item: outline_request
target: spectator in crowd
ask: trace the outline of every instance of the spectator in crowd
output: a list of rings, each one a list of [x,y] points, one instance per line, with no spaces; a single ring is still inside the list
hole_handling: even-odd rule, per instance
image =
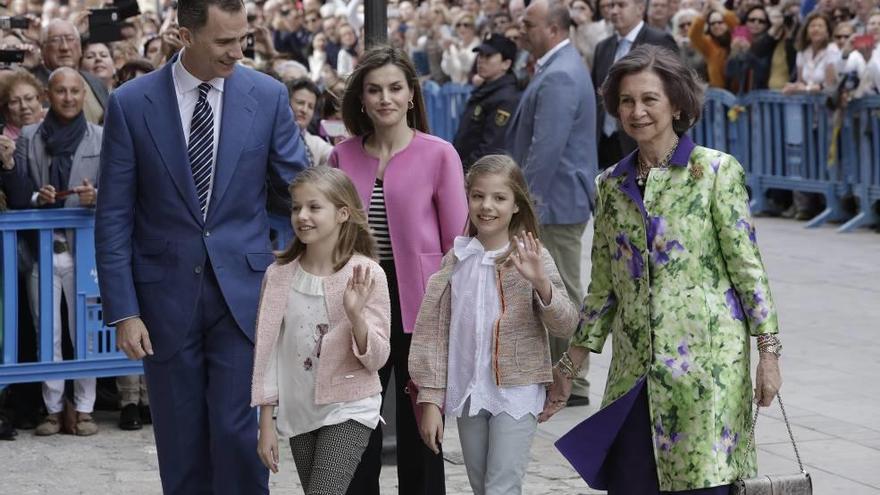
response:
[[[325,34],[321,32],[317,32],[313,37],[311,43],[311,52],[308,58],[310,76],[313,82],[317,83],[322,81],[322,73],[325,66],[328,66],[328,56],[326,50],[327,39]]]
[[[718,88],[726,88],[727,84],[724,75],[724,71],[730,49],[732,30],[740,24],[735,13],[725,9],[719,0],[708,0],[701,15],[695,18],[689,34],[692,46],[706,58],[708,81],[710,86]]]
[[[236,63],[244,57],[237,39],[244,39],[249,30],[242,3],[226,0],[179,0],[179,34],[186,48],[161,69],[129,82],[114,92],[107,107],[106,144],[102,151],[102,175],[95,224],[97,266],[105,321],[116,327],[118,346],[132,359],[144,359],[162,485],[165,493],[268,493],[268,474],[253,447],[257,437],[256,412],[249,407],[250,381],[253,365],[253,335],[261,277],[274,256],[267,250],[269,237],[265,192],[267,182],[284,188],[305,165],[305,154],[283,84]],[[167,260],[163,266],[145,264],[150,258]]]
[[[689,33],[694,20],[700,13],[693,9],[688,8],[679,10],[673,17],[672,21],[673,29],[672,34],[679,48],[679,52],[686,66],[691,69],[704,81],[707,79],[706,68],[706,62],[703,56],[691,45]]]
[[[470,84],[470,78],[476,57],[474,49],[480,44],[480,40],[477,36],[475,17],[467,12],[460,15],[456,20],[454,25],[456,36],[444,39],[442,43],[444,48],[441,63],[441,67],[444,73],[448,75],[452,82],[462,84]]]
[[[83,111],[85,84],[80,74],[74,69],[63,67],[55,70],[50,76],[48,88],[49,110],[43,123],[24,126],[17,142],[13,174],[4,178],[16,188],[33,192],[27,203],[10,205],[16,208],[40,207],[49,208],[95,206],[97,192],[99,159],[101,148],[102,128],[86,121]],[[53,238],[53,360],[62,360],[61,343],[61,297],[64,296],[68,307],[68,325],[71,341],[76,342],[73,333],[76,329],[74,263],[71,250],[72,242],[64,231],[57,230]],[[74,431],[77,435],[88,436],[97,433],[97,426],[91,415],[95,400],[96,378],[81,378],[74,381],[74,400],[76,411]],[[52,380],[43,383],[43,398],[48,414],[34,432],[41,436],[54,435],[61,430],[64,388],[64,380]],[[39,268],[35,263],[29,286],[29,298],[36,328],[39,328]]]
[[[832,41],[832,33],[831,22],[825,14],[815,12],[807,17],[798,33],[796,47],[798,51],[796,62],[797,70],[797,80],[783,87],[783,93],[806,92],[817,92],[825,90],[830,90],[836,87],[836,70],[841,58],[840,49]]]
[[[288,6],[280,10],[273,24],[273,43],[274,47],[277,51],[288,55],[301,63],[306,63],[303,53],[308,46],[310,46],[311,36],[310,31],[306,29],[303,13],[293,6]]]
[[[783,9],[776,7],[768,7],[766,11],[770,25],[768,31],[754,39],[750,50],[757,60],[756,64],[768,67],[766,79],[759,77],[759,72],[753,72],[752,85],[754,89],[762,89],[781,90],[791,81],[797,78],[797,50],[795,46],[795,40],[798,27],[796,18],[790,14],[784,14]]]
[[[613,26],[605,19],[596,19],[596,13],[590,0],[573,0],[570,6],[570,15],[573,24],[570,37],[575,46],[584,59],[588,69],[592,67],[595,50],[597,43],[613,34]],[[601,0],[607,2],[610,0]]]
[[[492,33],[504,35],[508,28],[512,26],[513,23],[509,12],[502,10],[495,14],[492,18]]]
[[[286,84],[288,90],[290,103],[297,124],[298,124],[305,147],[310,167],[326,165],[333,147],[323,139],[308,132],[308,128],[313,120],[318,103],[320,99],[321,93],[317,85],[307,79],[298,79]]]
[[[769,76],[769,64],[767,59],[758,57],[752,49],[752,41],[759,38],[765,34],[769,27],[769,17],[763,6],[755,6],[746,11],[746,31],[736,30],[731,41],[731,51],[727,61],[724,74],[730,89],[735,92],[745,93],[754,89],[766,89],[766,82]]]
[[[75,69],[79,69],[82,56],[82,52],[79,33],[75,25],[69,21],[54,18],[47,26],[42,42],[43,64],[32,70],[35,76],[46,85],[51,72],[60,67],[69,67]],[[89,122],[97,124],[101,123],[109,92],[105,84],[90,73],[79,71],[86,83],[86,91],[84,107],[86,118]]]
[[[342,103],[343,120],[352,137],[335,146],[328,162],[347,173],[352,179],[364,205],[368,205],[368,220],[378,246],[378,259],[386,275],[391,295],[391,358],[380,371],[384,398],[391,374],[395,373],[396,428],[398,492],[402,495],[445,494],[443,456],[434,454],[422,441],[406,389],[409,380],[408,360],[413,328],[428,277],[439,269],[442,254],[451,248],[455,237],[461,233],[468,215],[461,161],[450,143],[428,135],[423,97],[415,69],[404,52],[390,47],[377,47],[367,52],[351,76]],[[382,430],[376,427],[348,491],[349,495],[379,493],[379,474],[381,467]]]
[[[648,26],[643,22],[647,0],[617,0],[610,2],[609,19],[614,28],[615,33],[597,44],[595,55],[595,63],[592,69],[592,83],[595,88],[601,87],[613,63],[628,53],[632,48],[641,44],[655,44],[666,47],[677,52],[678,46],[670,34]],[[598,140],[598,161],[600,169],[608,168],[635,149],[635,142],[624,133],[619,131],[618,122],[612,117],[608,117],[603,108],[601,98],[597,95],[598,116],[596,125]],[[575,385],[576,395],[579,387]]]
[[[508,151],[522,168],[532,196],[536,201],[542,241],[556,262],[571,301],[582,300],[580,279],[581,257],[581,238],[591,214],[591,187],[597,171],[597,157],[596,142],[588,138],[595,135],[596,115],[595,91],[583,61],[569,39],[571,21],[568,8],[559,0],[536,0],[527,7],[521,23],[521,44],[537,59],[535,76],[524,92],[508,131]],[[572,406],[589,404],[585,369],[570,400]],[[556,361],[567,348],[567,339],[550,338],[551,354]]]
[[[842,4],[838,4],[831,10],[830,15],[832,21],[835,25],[839,25],[840,23],[852,21],[854,16],[852,12],[848,6]],[[853,25],[854,30],[856,25]]]
[[[101,42],[87,42],[83,42],[83,55],[80,64],[80,69],[94,76],[103,83],[108,92],[114,88],[116,82],[115,77],[116,69],[114,63],[114,59],[113,52],[108,44]]]
[[[840,52],[840,59],[836,69],[837,73],[836,78],[839,90],[841,83],[845,85],[851,97],[860,97],[867,89],[868,84],[860,84],[866,80],[865,73],[867,66],[867,61],[860,51],[855,48],[852,41],[855,34],[855,27],[850,22],[843,22],[835,25],[833,35],[833,42],[838,48]]]
[[[338,29],[339,30],[340,48],[337,58],[336,70],[339,76],[343,78],[352,72],[357,63],[359,55],[358,46],[359,48],[359,40],[356,31],[351,25],[346,23],[341,25]]]
[[[873,35],[876,39],[880,38],[880,9],[874,9],[869,15],[867,25],[865,30],[865,34]]]
[[[33,41],[22,34],[14,32],[6,32],[0,40],[0,49],[7,50],[20,50],[24,51],[24,59],[20,66],[30,71],[42,64],[42,57],[38,42],[39,39]]]
[[[675,12],[670,9],[670,0],[650,0],[647,11],[647,22],[649,26],[662,31],[672,32],[672,26],[670,25],[670,21]]]
[[[482,82],[471,94],[464,111],[453,143],[461,158],[465,171],[478,159],[489,154],[503,153],[506,147],[506,135],[511,118],[517,108],[522,92],[512,71],[512,66],[517,50],[515,43],[501,35],[493,34],[475,49],[477,53],[477,75]]]
[[[851,5],[855,16],[853,23],[857,34],[866,34],[868,31],[868,22],[871,15],[872,11],[878,7],[878,0],[853,0]]]
[[[42,84],[31,74],[25,70],[19,69],[5,74],[0,83],[0,104],[4,123],[1,135],[13,142],[19,138],[22,127],[40,122],[43,118],[44,112],[42,105],[44,98],[44,90]]]

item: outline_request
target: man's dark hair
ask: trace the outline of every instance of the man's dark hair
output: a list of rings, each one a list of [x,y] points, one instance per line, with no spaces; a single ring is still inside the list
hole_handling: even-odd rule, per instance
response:
[[[178,22],[181,27],[185,27],[192,31],[195,31],[206,25],[208,18],[208,11],[210,6],[215,6],[223,11],[232,13],[241,11],[245,8],[242,0],[178,0]]]

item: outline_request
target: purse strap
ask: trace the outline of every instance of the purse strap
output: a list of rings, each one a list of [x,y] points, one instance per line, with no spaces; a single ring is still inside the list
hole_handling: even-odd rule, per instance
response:
[[[776,398],[779,404],[784,420],[796,457],[799,468],[802,473],[806,474],[792,430],[790,423],[787,416],[781,396],[782,395],[777,392]],[[756,408],[754,416],[752,421],[746,452],[748,452],[752,445],[754,438],[755,427],[758,419],[760,407],[759,404]]]

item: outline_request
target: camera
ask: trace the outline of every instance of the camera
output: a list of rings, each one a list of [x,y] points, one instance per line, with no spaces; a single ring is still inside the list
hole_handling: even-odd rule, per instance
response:
[[[245,37],[244,47],[242,51],[245,58],[255,59],[255,36],[253,32],[249,32]]]
[[[0,50],[0,63],[5,64],[10,64],[23,63],[25,55],[25,50]]]
[[[123,40],[122,27],[118,9],[113,6],[108,8],[94,9],[90,10],[88,18],[89,32],[89,41],[96,42],[111,42]]]
[[[0,19],[0,29],[28,29],[30,24],[28,18],[21,16],[16,16],[12,17],[6,16],[2,16]]]

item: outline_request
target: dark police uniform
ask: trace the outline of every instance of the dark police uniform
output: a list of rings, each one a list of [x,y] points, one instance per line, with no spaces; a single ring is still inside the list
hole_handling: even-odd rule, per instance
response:
[[[507,127],[518,105],[522,91],[512,70],[493,81],[485,83],[473,91],[463,114],[453,143],[461,158],[465,172],[480,158],[490,154],[505,153]],[[516,43],[500,34],[489,34],[474,51],[481,56],[492,57],[497,54],[501,54],[501,60],[513,63],[517,54]]]
[[[505,152],[505,137],[508,125],[518,105],[522,92],[514,75],[508,72],[497,80],[485,83],[473,91],[469,99],[453,143],[461,158],[465,171],[476,161],[485,155]]]

